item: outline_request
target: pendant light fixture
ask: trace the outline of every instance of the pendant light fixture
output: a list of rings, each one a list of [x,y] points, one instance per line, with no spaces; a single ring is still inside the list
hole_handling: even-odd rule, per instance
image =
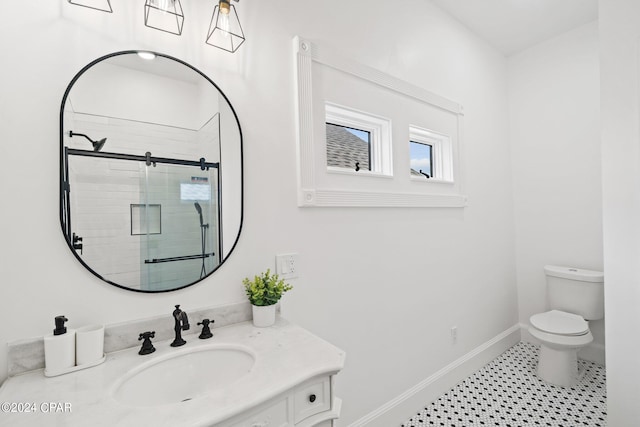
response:
[[[218,3],[214,7],[205,43],[233,53],[245,42],[244,33],[237,14],[235,6],[231,4],[231,0],[214,0]],[[180,0],[145,0],[144,11],[144,25],[150,28],[181,36],[184,23],[184,13]],[[105,12],[112,13],[111,0],[66,0],[70,4]]]
[[[145,26],[173,34],[181,35],[184,22],[184,15],[180,0],[145,0]]]
[[[235,6],[230,4],[230,0],[219,0],[218,5],[215,6],[210,24],[206,42],[208,44],[233,53],[238,49],[241,44],[246,40],[236,12]]]
[[[68,0],[68,3],[79,6],[85,7],[96,10],[111,13],[113,12],[110,2],[110,0]]]

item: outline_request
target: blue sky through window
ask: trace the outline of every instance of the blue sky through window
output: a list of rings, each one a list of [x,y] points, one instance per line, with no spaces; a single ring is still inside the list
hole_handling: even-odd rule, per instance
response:
[[[433,176],[432,171],[432,146],[427,144],[410,141],[410,163],[411,169],[418,171],[422,170],[422,172],[427,174],[431,177]]]
[[[370,142],[369,140],[370,134],[369,132],[357,129],[346,127],[343,128],[345,129],[351,133],[364,141],[368,143]]]

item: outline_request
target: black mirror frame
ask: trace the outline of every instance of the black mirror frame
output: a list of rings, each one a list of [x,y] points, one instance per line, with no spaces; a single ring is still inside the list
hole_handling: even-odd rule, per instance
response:
[[[242,130],[238,116],[230,101],[224,93],[212,80],[199,70],[186,62],[171,56],[146,50],[144,51],[176,62],[185,66],[199,74],[217,89],[229,106],[238,126],[238,131],[240,139],[239,143],[240,163],[240,219],[237,236],[230,250],[215,268],[205,276],[197,280],[175,288],[154,291],[131,288],[117,283],[107,279],[91,268],[78,254],[74,248],[71,239],[67,234],[65,228],[65,191],[64,130],[64,110],[67,99],[72,88],[76,82],[82,75],[96,64],[113,57],[128,54],[138,54],[139,50],[128,50],[110,53],[94,60],[82,68],[73,78],[64,92],[60,109],[59,133],[60,143],[60,167],[59,171],[60,219],[61,230],[68,247],[78,261],[96,277],[109,284],[128,291],[151,294],[170,292],[186,288],[202,281],[209,277],[223,265],[236,248],[243,228],[244,212],[244,170],[243,137]]]

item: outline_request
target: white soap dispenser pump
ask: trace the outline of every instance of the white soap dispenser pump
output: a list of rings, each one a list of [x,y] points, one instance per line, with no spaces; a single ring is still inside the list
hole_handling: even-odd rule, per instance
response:
[[[63,325],[69,320],[64,316],[55,316],[55,328],[52,333],[44,337],[45,357],[45,375],[65,370],[75,366],[75,330],[68,329]]]

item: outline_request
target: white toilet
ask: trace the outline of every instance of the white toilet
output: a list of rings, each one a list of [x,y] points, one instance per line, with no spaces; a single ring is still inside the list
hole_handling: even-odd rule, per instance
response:
[[[577,356],[578,350],[593,341],[593,337],[589,329],[588,320],[596,320],[604,318],[604,276],[602,272],[558,266],[545,266],[549,311],[531,316],[529,330],[530,334],[541,342],[537,373],[538,377],[549,383],[565,387],[574,385],[579,379]]]

